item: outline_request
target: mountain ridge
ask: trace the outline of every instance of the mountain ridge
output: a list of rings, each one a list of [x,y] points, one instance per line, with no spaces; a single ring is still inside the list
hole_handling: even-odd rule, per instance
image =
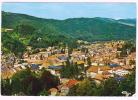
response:
[[[98,17],[90,18],[83,18],[85,17],[77,18],[70,18],[63,20],[50,19],[40,18],[24,14],[13,13],[7,12],[3,12],[2,10],[2,28],[11,28],[15,29],[18,25],[22,24],[26,24],[31,25],[37,29],[35,30],[38,30],[45,33],[53,33],[57,34],[60,33],[65,35],[69,35],[74,38],[79,39],[91,41],[99,40],[124,39],[135,38],[136,34],[136,29],[135,22],[137,21],[132,20],[133,22],[129,19],[129,21],[126,21],[126,19],[114,20],[116,19]],[[135,25],[129,25],[133,23]]]

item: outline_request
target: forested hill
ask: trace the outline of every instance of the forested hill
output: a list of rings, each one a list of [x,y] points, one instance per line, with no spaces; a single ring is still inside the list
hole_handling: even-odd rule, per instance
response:
[[[136,19],[119,19],[118,21],[122,23],[123,24],[131,25],[132,26],[136,26]]]
[[[80,39],[89,41],[102,40],[109,40],[128,39],[135,39],[136,33],[136,26],[134,22],[137,19],[131,20],[127,19],[123,20],[124,19],[118,20],[107,18],[102,18],[98,17],[92,18],[70,18],[65,20],[61,20],[49,19],[39,18],[23,14],[12,13],[8,12],[2,12],[2,28],[8,28],[17,29],[18,26],[23,25],[28,25],[34,27],[36,31],[40,31],[37,33],[46,33],[50,35],[51,34],[61,34],[68,37],[68,36],[76,39]],[[32,33],[31,33],[32,35],[34,34]]]

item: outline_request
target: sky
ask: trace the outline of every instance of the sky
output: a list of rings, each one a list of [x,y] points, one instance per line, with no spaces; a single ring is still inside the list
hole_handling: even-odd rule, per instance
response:
[[[134,3],[3,3],[2,6],[2,11],[18,13],[26,14],[42,18],[53,19],[58,19],[63,20],[69,18],[75,18],[84,17],[88,18],[99,17],[103,17],[117,19],[134,18],[136,18],[136,4]]]

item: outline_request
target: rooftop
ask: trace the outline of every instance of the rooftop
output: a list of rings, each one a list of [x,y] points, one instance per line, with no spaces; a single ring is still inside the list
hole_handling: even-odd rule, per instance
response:
[[[98,67],[96,66],[91,66],[87,71],[89,72],[93,72],[98,73]]]

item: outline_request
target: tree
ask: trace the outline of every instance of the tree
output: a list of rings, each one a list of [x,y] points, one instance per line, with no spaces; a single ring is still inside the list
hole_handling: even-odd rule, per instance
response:
[[[77,96],[77,92],[76,91],[78,87],[78,85],[74,85],[76,86],[71,87],[68,94],[66,95],[69,96]]]
[[[44,89],[45,90],[43,90],[38,94],[41,96],[48,96],[48,91]]]
[[[88,66],[91,66],[91,60],[89,56],[87,59]]]
[[[12,76],[11,81],[7,80],[2,80],[2,94],[5,95],[20,95],[20,94],[32,96],[37,95],[43,94],[47,95],[46,91],[47,92],[50,88],[55,88],[59,85],[59,81],[58,77],[57,77],[53,75],[49,72],[44,69],[38,74],[37,75],[34,71],[33,73],[30,69],[27,69],[23,70],[19,72],[18,72]]]
[[[41,75],[40,78],[40,80],[42,88],[43,89],[49,90],[51,88],[55,88],[59,85],[60,81],[59,83],[59,78],[53,75],[48,71],[44,70]]]
[[[135,52],[136,48],[133,42],[129,41],[126,41],[123,45],[123,46],[124,47],[120,48],[121,52],[120,56],[122,56],[122,57],[127,55],[129,53],[130,55],[131,52]]]
[[[113,78],[111,78],[107,80],[103,83],[103,91],[102,95],[105,96],[119,96],[123,94],[121,94],[121,90],[122,89],[118,88],[119,87],[119,83]]]
[[[122,91],[126,91],[130,93],[131,93],[131,95],[135,94],[136,88],[136,74],[134,70],[133,71],[130,75],[128,75],[126,79],[121,82],[120,87],[122,90]]]
[[[12,90],[12,94],[16,94],[20,92],[22,92],[26,95],[37,95],[37,92],[38,94],[41,89],[41,86],[38,79],[36,77],[35,73],[31,72],[28,68],[27,70],[23,70],[19,72],[16,73],[12,78],[12,84],[11,82]]]
[[[32,35],[35,31],[36,30],[32,25],[26,24],[21,24],[15,27],[17,28],[15,29],[17,33],[18,33],[23,37],[27,37],[25,36]]]
[[[24,87],[23,92],[27,95],[34,95],[32,96],[36,95],[42,90],[41,85],[39,79],[33,76],[29,76],[28,78],[24,79],[22,83],[24,84]]]
[[[135,65],[136,64],[135,60],[130,60],[129,63],[131,65]]]
[[[11,52],[15,54],[17,57],[21,57],[24,51],[25,51],[25,47],[23,43],[22,43],[18,40],[13,38],[7,33],[3,33],[2,36],[2,47],[6,48],[7,49]]]
[[[68,78],[77,78],[80,73],[80,69],[79,71],[77,63],[70,62],[69,59],[66,61],[66,66],[64,66],[64,67],[61,71],[61,77]]]
[[[71,88],[68,94],[70,96],[101,96],[101,95],[103,91],[102,85],[98,86],[96,84],[94,81],[88,79],[84,79],[84,80],[80,82],[80,83],[76,85]]]
[[[78,87],[76,91],[78,96],[88,96],[92,95],[91,88],[92,90],[92,85],[94,85],[90,83],[92,82],[87,79],[83,80],[78,86]]]
[[[11,92],[12,94],[12,89],[10,81],[10,79],[5,79],[7,80],[2,79],[1,82],[1,94],[4,95],[12,95]]]
[[[69,57],[66,62],[66,64],[61,71],[61,77],[67,78],[71,77],[70,74],[71,76],[71,71],[70,70],[71,64],[69,60]]]
[[[73,71],[73,74],[75,78],[78,78],[78,76],[80,73],[80,71],[78,67],[77,62],[73,64],[73,69],[72,67]]]

